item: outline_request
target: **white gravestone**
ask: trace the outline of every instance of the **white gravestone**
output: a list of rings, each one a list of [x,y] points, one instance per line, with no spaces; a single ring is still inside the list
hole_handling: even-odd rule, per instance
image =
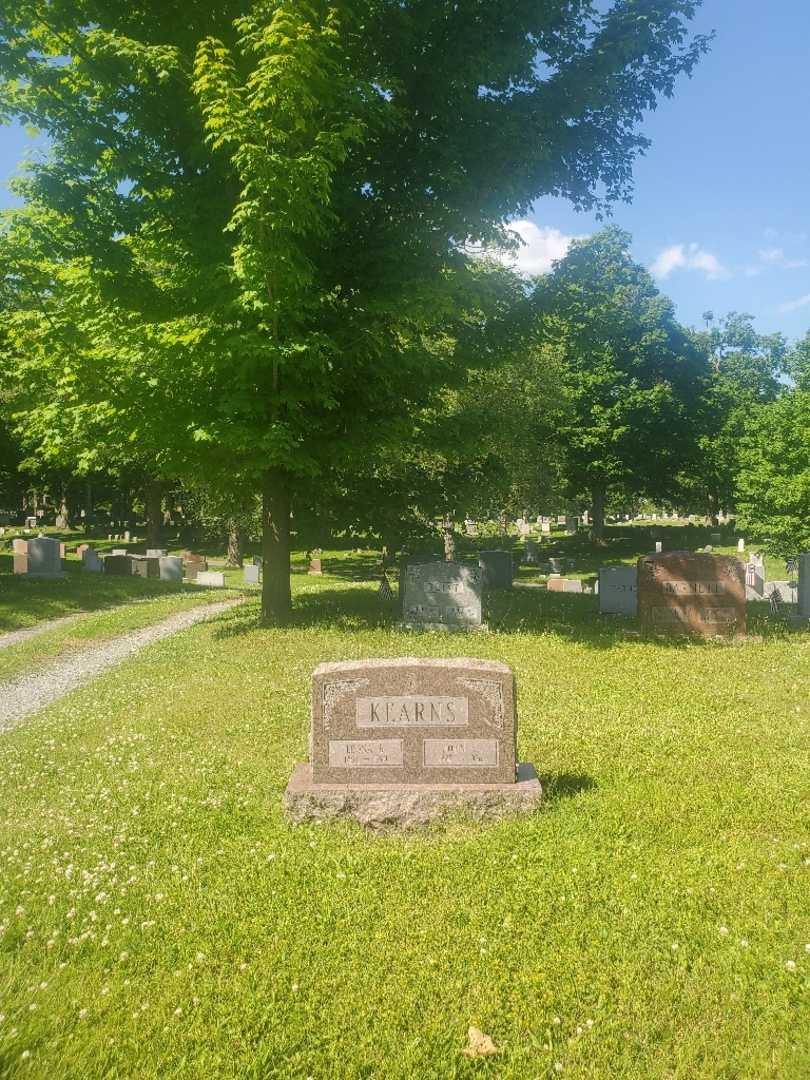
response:
[[[599,574],[599,604],[600,614],[619,614],[635,617],[637,613],[637,567],[633,566],[600,567]]]
[[[198,573],[195,580],[197,584],[210,587],[225,587],[225,577],[223,572],[204,571]]]

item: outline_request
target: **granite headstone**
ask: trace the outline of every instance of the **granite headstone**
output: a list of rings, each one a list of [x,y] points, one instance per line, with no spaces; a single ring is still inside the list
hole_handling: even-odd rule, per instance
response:
[[[648,632],[670,636],[690,635],[708,637],[721,635],[742,636],[746,633],[745,567],[736,557],[705,555],[688,552],[673,552],[667,554],[643,557],[638,562],[638,610],[643,629]]]
[[[407,563],[403,570],[403,616],[405,625],[430,629],[469,629],[480,628],[482,623],[482,572],[479,567],[439,560],[425,563]]]

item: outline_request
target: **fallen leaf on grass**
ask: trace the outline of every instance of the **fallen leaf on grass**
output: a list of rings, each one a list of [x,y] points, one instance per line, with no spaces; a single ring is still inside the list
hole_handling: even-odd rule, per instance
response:
[[[496,1055],[499,1051],[490,1036],[484,1033],[478,1028],[471,1026],[468,1030],[468,1045],[462,1053],[471,1058]]]

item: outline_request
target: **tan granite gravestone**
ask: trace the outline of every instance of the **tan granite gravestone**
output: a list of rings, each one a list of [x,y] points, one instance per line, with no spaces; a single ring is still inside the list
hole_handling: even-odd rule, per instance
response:
[[[638,611],[643,629],[650,633],[671,636],[693,635],[702,637],[741,636],[746,633],[745,565],[735,557],[687,552],[672,552],[641,558],[638,562]]]
[[[321,664],[312,675],[310,763],[298,766],[285,793],[285,810],[296,821],[350,816],[372,827],[420,825],[441,811],[453,807],[471,810],[478,816],[498,816],[509,811],[534,808],[542,793],[533,767],[516,763],[516,719],[514,675],[505,664],[474,659],[396,658]]]
[[[566,591],[566,584],[568,579],[562,577],[558,575],[549,575],[547,582],[547,591],[552,592],[562,592]]]

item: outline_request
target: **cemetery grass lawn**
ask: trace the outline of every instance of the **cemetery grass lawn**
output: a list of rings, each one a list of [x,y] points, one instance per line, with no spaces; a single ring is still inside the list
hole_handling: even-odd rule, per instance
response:
[[[629,622],[596,618],[594,598],[526,592],[498,598],[489,615],[496,632],[469,637],[401,632],[373,586],[295,575],[297,614],[288,629],[257,630],[255,602],[155,645],[0,739],[0,1073],[3,1077],[342,1078],[589,1077],[616,1078],[802,1078],[810,1074],[810,633],[786,635],[763,624],[761,640],[735,645],[653,643],[637,639]],[[539,768],[547,799],[537,814],[482,827],[457,819],[424,835],[371,837],[351,825],[289,827],[281,812],[281,796],[294,764],[307,756],[310,672],[322,660],[404,655],[478,655],[508,662],[519,678],[519,755]],[[500,1051],[495,1058],[473,1061],[462,1055],[469,1024],[488,1032]]]

